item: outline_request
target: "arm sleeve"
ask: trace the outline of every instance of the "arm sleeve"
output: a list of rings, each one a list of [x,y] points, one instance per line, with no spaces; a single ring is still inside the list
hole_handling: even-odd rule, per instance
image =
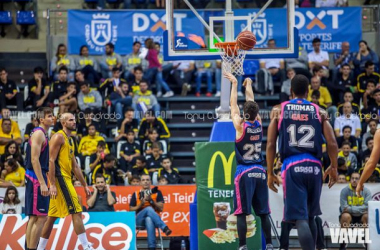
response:
[[[117,63],[123,63],[121,56],[118,54],[116,55]]]
[[[98,108],[101,108],[102,106],[102,97],[98,91],[93,91],[95,96],[96,101],[93,105]]]
[[[360,119],[357,117],[355,119],[355,129],[358,130],[362,130]]]
[[[334,131],[340,131],[339,122],[339,116],[338,119],[335,119],[334,124]]]
[[[68,61],[69,59],[70,65],[69,63],[68,68],[70,71],[74,71],[75,69],[75,61],[73,57],[69,56],[67,56]]]
[[[347,201],[347,197],[346,188],[345,188],[341,190],[340,197],[340,210],[341,214],[344,209],[349,207]]]
[[[17,204],[16,209],[16,214],[21,214],[22,212],[22,208],[21,204]]]
[[[330,93],[326,87],[325,91],[326,89],[324,96],[324,101],[325,105],[327,103],[332,103],[332,101]]]
[[[158,190],[156,202],[160,202],[164,203],[164,199],[161,191],[159,190]]]
[[[83,111],[85,110],[87,105],[84,103],[84,97],[82,92],[81,91],[78,95],[77,100],[78,100],[78,104],[79,108]]]
[[[52,59],[51,64],[50,68],[51,66],[51,71],[56,71],[57,67],[57,57],[55,55]]]
[[[379,59],[377,54],[373,51],[371,51],[372,57],[372,62],[377,65],[379,63]]]
[[[170,138],[171,135],[169,130],[164,120],[160,118],[158,118],[160,122],[162,125],[163,130],[161,131],[159,136],[160,136],[161,139],[168,138]]]
[[[134,192],[131,198],[130,205],[131,206],[136,206],[136,202],[137,204],[136,200],[136,196]]]
[[[152,105],[157,105],[158,103],[156,97],[152,94],[150,98],[151,98],[151,105],[154,106]]]

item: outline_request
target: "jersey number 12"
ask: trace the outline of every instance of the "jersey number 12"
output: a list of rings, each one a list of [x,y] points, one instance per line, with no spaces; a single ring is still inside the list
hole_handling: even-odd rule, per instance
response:
[[[297,130],[295,124],[293,124],[288,126],[287,131],[289,134],[290,139],[289,144],[289,146],[297,147],[312,148],[314,147],[314,141],[310,141],[315,135],[315,129],[310,125],[301,125]],[[297,141],[296,137],[296,133],[304,135],[301,139]]]

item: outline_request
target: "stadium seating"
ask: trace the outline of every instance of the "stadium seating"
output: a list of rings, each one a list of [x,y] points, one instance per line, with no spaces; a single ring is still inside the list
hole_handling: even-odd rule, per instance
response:
[[[9,11],[0,11],[0,21],[1,29],[0,33],[1,37],[5,37],[6,33],[5,30],[5,26],[7,25],[11,25],[12,23],[12,19],[11,12]]]

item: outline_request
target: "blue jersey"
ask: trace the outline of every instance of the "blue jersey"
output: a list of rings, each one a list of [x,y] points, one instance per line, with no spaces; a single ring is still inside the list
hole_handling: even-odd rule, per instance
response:
[[[237,163],[239,165],[246,165],[261,164],[263,160],[261,151],[262,139],[262,126],[260,122],[256,120],[252,123],[245,121],[242,135],[239,139],[235,140],[235,151]]]
[[[322,149],[323,139],[321,118],[319,112],[319,107],[315,104],[303,99],[295,99],[281,103],[281,116],[278,124],[279,138],[279,150],[282,161],[291,156],[307,153],[311,154],[318,159],[322,158]]]
[[[45,135],[45,141],[41,149],[39,160],[40,162],[42,172],[48,172],[49,170],[49,149],[48,136],[44,129],[40,127],[36,127],[32,132],[29,139],[26,150],[26,156],[25,163],[26,169],[33,170],[33,168],[31,160],[31,138],[34,132],[38,130],[41,130]]]

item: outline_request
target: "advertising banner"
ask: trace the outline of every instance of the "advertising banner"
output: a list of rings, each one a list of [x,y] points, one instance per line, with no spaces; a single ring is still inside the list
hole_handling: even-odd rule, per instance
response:
[[[161,218],[173,232],[170,236],[189,236],[189,224],[190,220],[189,207],[189,203],[193,203],[196,189],[196,185],[168,185],[164,186],[157,186],[162,193],[165,201],[164,207],[164,211],[160,214]],[[117,202],[114,206],[116,211],[129,211],[129,204],[133,193],[142,189],[138,186],[111,186],[111,190],[116,193]],[[76,187],[76,191],[81,198],[83,205],[87,207],[85,195],[83,188]],[[24,207],[24,196],[25,190],[23,187],[18,189],[21,202]],[[0,203],[2,202],[6,188],[0,188]],[[146,237],[146,231],[143,231],[138,234],[138,237]]]
[[[86,229],[86,233],[89,241],[93,244],[93,248],[101,250],[107,250],[111,249],[118,250],[130,249],[132,250],[136,249],[135,212],[119,212],[116,217],[114,212],[93,212],[91,213],[83,213],[83,221]],[[20,250],[24,249],[25,241],[25,234],[28,218],[23,215],[0,215],[0,249],[9,250]],[[83,250],[72,225],[71,215],[63,219],[58,219],[55,224],[50,237],[46,248],[47,250],[60,249],[74,250],[77,249]]]
[[[208,143],[195,143],[196,150],[197,196],[198,207],[197,211],[198,219],[198,249],[219,250],[224,250],[236,249],[238,246],[237,225],[236,218],[233,214],[234,176],[236,168],[235,151],[235,146],[233,142],[223,142],[219,143],[212,142]],[[247,245],[249,249],[262,249],[261,242],[261,226],[259,217],[253,216],[247,216]]]
[[[328,184],[324,184],[322,189],[322,193],[320,201],[321,208],[322,214],[320,217],[321,218],[325,236],[330,236],[330,229],[339,228],[340,202],[340,191],[349,184],[335,184],[330,190],[327,185]],[[283,200],[283,191],[282,186],[280,186],[277,193],[270,191],[269,194],[271,213],[272,218],[276,226],[277,231],[280,233],[281,231],[281,222],[283,218],[284,205]],[[367,188],[371,191],[372,196],[372,200],[376,201],[380,201],[380,184],[376,183],[366,183],[365,186]],[[297,235],[297,230],[292,230],[290,235]],[[368,222],[371,223],[372,219]]]
[[[378,201],[370,201],[369,204],[369,210],[368,214],[370,239],[373,242],[368,246],[370,250],[376,250],[380,245],[380,200],[376,200]]]
[[[361,11],[360,7],[348,7],[343,8],[297,8],[295,12],[295,26],[299,31],[300,46],[309,52],[313,50],[312,41],[315,37],[321,38],[321,49],[330,52],[337,52],[341,51],[341,44],[346,41],[350,43],[350,50],[353,52],[358,51],[358,42],[362,39]],[[266,9],[252,25],[252,32],[256,35],[257,41],[255,47],[261,48],[266,46],[269,39],[276,39],[276,47],[287,47],[287,9]],[[248,15],[254,17],[259,10],[245,9],[234,10],[237,15]],[[235,22],[235,38],[244,26],[241,21]]]
[[[89,48],[89,53],[93,55],[101,55],[105,53],[105,45],[110,42],[115,44],[115,52],[124,55],[132,52],[132,45],[134,41],[144,42],[149,37],[162,44],[163,40],[163,32],[166,28],[166,14],[165,10],[99,11],[68,10],[68,44],[69,54],[79,54],[80,47],[86,44]],[[312,51],[312,41],[316,36],[322,40],[321,49],[330,52],[340,52],[342,42],[349,41],[352,51],[358,51],[358,42],[362,39],[361,7],[345,7],[343,8],[297,8],[295,12],[295,26],[299,31],[300,45],[308,51]],[[267,9],[254,23],[252,29],[257,38],[256,47],[265,47],[269,39],[275,39],[278,47],[287,47],[287,11],[284,7],[274,9]],[[188,10],[174,12],[175,34],[186,42],[187,49],[199,48],[199,44],[194,44],[195,36],[206,42],[205,29],[199,20]],[[260,10],[256,9],[236,9],[234,15],[248,15],[253,17]],[[241,21],[235,21],[235,38],[244,26]],[[209,11],[199,11],[199,14],[207,20]],[[213,11],[215,16],[217,11]]]
[[[166,30],[166,11],[162,10],[105,11],[94,11],[68,10],[68,49],[69,54],[79,54],[80,46],[87,45],[89,48],[89,53],[95,55],[101,55],[105,53],[105,45],[110,42],[115,45],[115,52],[123,55],[131,53],[133,42],[138,41],[144,44],[145,39],[152,38],[156,42],[163,43],[163,31]],[[190,15],[191,11],[184,10],[174,13],[175,31],[183,37],[194,36],[205,37],[204,29],[198,27],[203,27],[200,21],[194,15]],[[203,11],[199,11],[199,15],[203,16]]]
[[[160,215],[162,219],[172,231],[170,237],[181,236],[189,236],[189,227],[190,217],[189,206],[194,200],[196,185],[166,185],[164,186],[157,186],[163,195],[165,203],[163,212]],[[142,188],[138,186],[112,186],[111,189],[116,194],[117,202],[115,205],[115,211],[129,211],[129,204],[132,196],[135,191],[138,191]],[[83,188],[76,188],[78,193],[83,197],[85,196]],[[146,237],[146,231],[143,231],[138,234],[138,237]],[[86,199],[83,199],[83,203],[86,205],[84,201]]]

